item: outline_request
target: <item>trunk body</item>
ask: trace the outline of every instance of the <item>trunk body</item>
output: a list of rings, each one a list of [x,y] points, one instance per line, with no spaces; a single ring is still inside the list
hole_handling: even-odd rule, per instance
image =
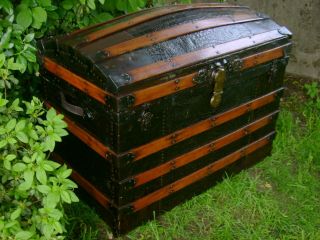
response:
[[[191,4],[149,9],[128,15],[63,36],[39,41],[39,58],[42,63],[41,73],[43,81],[45,102],[65,115],[70,134],[57,148],[55,158],[59,161],[64,161],[74,169],[74,178],[90,196],[90,200],[97,203],[100,212],[116,233],[123,233],[151,218],[154,211],[160,213],[207,189],[226,172],[234,173],[254,163],[270,153],[283,85],[283,79],[291,45],[291,34],[285,27],[281,27],[268,17],[244,7],[224,4]]]

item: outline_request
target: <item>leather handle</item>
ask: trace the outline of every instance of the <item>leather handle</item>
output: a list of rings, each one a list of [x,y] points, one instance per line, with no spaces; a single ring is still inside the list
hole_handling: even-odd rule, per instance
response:
[[[67,111],[73,114],[83,117],[84,115],[84,110],[80,107],[72,104],[67,101],[63,92],[60,91],[61,106]]]

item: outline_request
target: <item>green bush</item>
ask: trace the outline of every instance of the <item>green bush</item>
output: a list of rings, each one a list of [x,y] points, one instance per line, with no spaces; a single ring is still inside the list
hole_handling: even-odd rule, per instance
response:
[[[22,105],[18,99],[10,103],[0,95],[0,174],[1,178],[0,189],[0,233],[1,239],[62,239],[62,234],[64,231],[64,222],[63,203],[69,203],[79,201],[72,190],[78,186],[67,178],[71,175],[71,170],[55,162],[49,160],[50,154],[55,147],[55,143],[61,141],[61,137],[67,135],[66,128],[66,124],[62,119],[62,115],[57,115],[53,108],[46,112],[39,99],[35,98],[30,102],[26,102]]]
[[[160,1],[136,0],[62,0],[24,0],[18,1],[0,0],[0,178],[0,240],[13,239],[63,239],[65,219],[63,204],[79,201],[72,190],[78,186],[68,179],[72,171],[50,160],[50,154],[54,149],[55,143],[61,141],[61,137],[67,134],[65,130],[66,126],[62,115],[56,113],[54,109],[45,110],[40,100],[34,97],[29,101],[20,102],[19,98],[23,97],[29,99],[37,90],[39,71],[36,55],[36,41],[43,37],[67,32],[110,19],[121,14],[132,12],[151,5],[158,5]],[[185,3],[190,0],[180,0]]]

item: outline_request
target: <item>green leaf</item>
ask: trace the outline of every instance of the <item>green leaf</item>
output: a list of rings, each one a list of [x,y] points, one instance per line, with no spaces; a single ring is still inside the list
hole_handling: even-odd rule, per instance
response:
[[[31,25],[32,21],[32,13],[30,9],[29,8],[25,8],[21,10],[18,14],[16,20],[17,24],[18,24],[24,28],[25,29],[29,27]]]
[[[28,134],[32,139],[37,140],[39,139],[39,137],[36,131],[32,129],[33,130],[28,131]]]
[[[40,167],[39,166],[36,170],[36,177],[40,183],[45,184],[47,183],[47,176],[45,170]]]
[[[12,220],[14,220],[18,218],[21,214],[21,209],[19,206],[15,211],[11,213],[10,218]]]
[[[21,70],[20,68],[21,73],[24,73],[26,71],[28,63],[26,58],[21,54],[19,55],[18,56],[16,60],[16,62],[20,64],[21,66]]]
[[[41,7],[36,7],[32,9],[33,18],[42,23],[47,21],[47,12]]]
[[[11,170],[11,161],[4,160],[3,164],[5,169],[10,170]]]
[[[111,19],[114,17],[112,15],[106,12],[102,13],[101,13],[97,15],[97,20],[98,18],[99,22],[103,22]]]
[[[73,191],[68,190],[69,195],[72,202],[79,202],[79,199]]]
[[[3,8],[4,8],[4,9],[8,15],[14,14],[13,13],[13,8],[11,2],[8,0],[1,0],[0,3],[0,9]]]
[[[24,143],[28,143],[29,141],[29,139],[25,132],[19,131],[21,132],[17,132],[16,135],[17,139]]]
[[[6,57],[4,53],[1,53],[0,56],[0,68],[4,65]]]
[[[7,132],[9,132],[13,130],[15,128],[16,124],[16,119],[12,119],[7,123],[5,128]]]
[[[35,63],[36,61],[36,57],[35,53],[34,53],[29,50],[27,50],[23,52],[22,55],[30,62],[31,62]]]
[[[12,161],[12,160],[16,159],[16,155],[12,154],[8,154],[4,159],[8,161]]]
[[[26,231],[22,231],[18,232],[15,236],[16,240],[27,240],[31,238],[34,234],[32,232]]]
[[[8,142],[4,139],[0,141],[0,149],[6,146]]]
[[[60,176],[63,178],[67,178],[71,175],[72,171],[72,169],[67,169],[63,171]]]
[[[73,8],[74,4],[72,0],[64,0],[62,3],[62,7],[66,10],[71,10]]]
[[[87,4],[90,9],[95,10],[96,9],[95,0],[87,0]]]
[[[16,172],[20,172],[24,171],[27,167],[24,163],[16,163],[16,164],[12,166],[12,170]]]
[[[49,186],[45,185],[38,185],[37,187],[38,191],[44,194],[48,194],[51,190],[51,188]]]
[[[0,41],[0,49],[5,49],[9,47],[11,36],[12,31],[12,27],[8,27],[6,32],[3,35]]]
[[[46,118],[48,121],[53,121],[56,116],[56,112],[54,108],[51,108],[47,111]]]
[[[116,6],[119,11],[127,12],[128,7],[127,0],[118,0]]]
[[[55,208],[58,203],[60,200],[60,196],[58,192],[49,192],[47,196],[44,200],[44,203],[45,207],[50,208]]]
[[[71,203],[71,199],[69,193],[66,191],[61,191],[61,198],[64,202],[69,203]]]
[[[102,6],[105,2],[105,0],[99,0],[100,4],[102,4]]]
[[[25,120],[21,120],[16,124],[15,129],[16,132],[22,131],[25,127],[26,125],[26,121]]]
[[[22,70],[23,68],[23,66],[19,63],[14,62],[14,58],[10,58],[8,61],[7,67],[9,68],[7,69],[14,70]]]
[[[31,33],[27,34],[24,38],[24,42],[28,42],[27,43],[31,42],[34,38],[35,34],[34,33]]]
[[[26,185],[27,189],[24,190],[28,190],[32,186],[34,177],[34,171],[30,170],[26,170],[28,171],[25,171],[23,175]]]

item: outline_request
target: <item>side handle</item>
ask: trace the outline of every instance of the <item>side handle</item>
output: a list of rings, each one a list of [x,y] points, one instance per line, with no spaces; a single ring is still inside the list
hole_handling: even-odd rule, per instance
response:
[[[65,96],[63,92],[60,91],[60,94],[61,106],[67,111],[78,116],[84,117],[84,110],[80,107],[72,104],[67,101]]]

